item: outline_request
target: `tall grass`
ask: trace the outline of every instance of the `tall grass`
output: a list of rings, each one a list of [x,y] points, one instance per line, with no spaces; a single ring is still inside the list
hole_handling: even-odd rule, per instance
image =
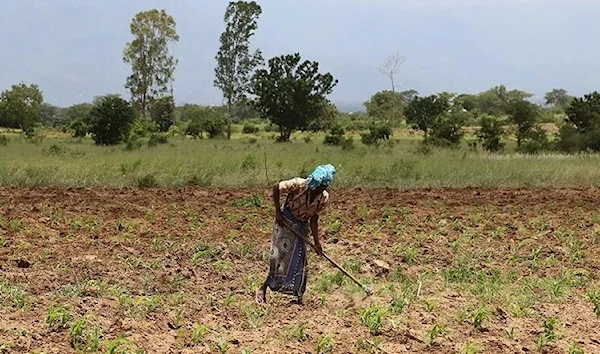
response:
[[[66,138],[46,138],[34,144],[22,139],[11,139],[7,146],[0,146],[0,184],[14,186],[59,186],[82,187],[102,186],[179,187],[189,185],[223,187],[264,187],[278,180],[307,175],[319,164],[332,163],[338,169],[335,187],[394,187],[407,188],[430,187],[460,187],[473,186],[488,187],[595,186],[600,184],[600,155],[591,154],[573,155],[550,154],[529,156],[510,153],[502,154],[489,154],[462,149],[422,149],[418,139],[406,138],[396,139],[377,148],[365,146],[356,140],[351,151],[322,145],[322,135],[317,135],[307,144],[299,133],[290,143],[274,143],[272,132],[255,135],[238,135],[230,141],[223,140],[171,138],[168,143],[152,147],[146,146],[130,151],[123,146],[107,147],[94,146],[91,140],[78,140]]]

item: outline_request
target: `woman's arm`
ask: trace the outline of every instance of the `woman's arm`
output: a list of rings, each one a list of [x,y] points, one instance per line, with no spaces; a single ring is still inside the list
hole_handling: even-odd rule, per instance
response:
[[[323,251],[322,252],[322,247],[320,243],[319,235],[318,230],[318,215],[314,215],[310,220],[311,231],[313,235],[316,251],[319,256],[321,256]]]

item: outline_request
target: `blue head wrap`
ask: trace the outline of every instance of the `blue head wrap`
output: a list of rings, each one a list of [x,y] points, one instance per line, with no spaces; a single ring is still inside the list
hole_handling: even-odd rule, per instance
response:
[[[333,165],[328,164],[326,165],[321,165],[316,168],[308,177],[308,188],[315,190],[319,185],[329,186],[333,181],[336,171]]]

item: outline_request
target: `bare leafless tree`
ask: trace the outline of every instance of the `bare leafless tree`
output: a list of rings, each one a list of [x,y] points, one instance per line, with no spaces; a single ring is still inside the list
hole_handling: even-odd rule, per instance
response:
[[[402,65],[406,60],[405,56],[401,55],[399,52],[395,52],[387,57],[383,64],[378,68],[380,72],[388,77],[391,83],[392,89],[392,127],[393,129],[395,126],[396,110],[395,89],[396,87],[395,76],[397,72]]]

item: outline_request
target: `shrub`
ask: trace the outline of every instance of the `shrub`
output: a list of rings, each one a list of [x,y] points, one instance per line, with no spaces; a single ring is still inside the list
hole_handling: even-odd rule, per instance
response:
[[[501,142],[502,137],[506,134],[502,124],[503,122],[496,118],[489,116],[484,116],[481,121],[481,126],[477,133],[478,140],[482,145],[485,150],[493,152],[498,151],[503,149],[505,144]]]
[[[9,142],[9,138],[8,137],[4,135],[0,135],[0,146],[7,146],[8,142]]]
[[[113,145],[122,142],[128,137],[135,115],[134,111],[130,103],[115,95],[110,95],[102,98],[97,103],[92,109],[89,114],[90,130],[96,145]]]
[[[256,126],[250,123],[245,123],[242,129],[242,132],[245,134],[253,134],[258,132],[259,130],[260,129]]]
[[[148,146],[151,147],[157,146],[159,144],[166,144],[168,141],[166,134],[162,133],[152,133],[148,141]]]
[[[392,134],[391,128],[387,125],[381,125],[377,126],[372,124],[368,133],[361,134],[361,140],[363,144],[368,145],[378,145],[381,140],[388,140]]]

